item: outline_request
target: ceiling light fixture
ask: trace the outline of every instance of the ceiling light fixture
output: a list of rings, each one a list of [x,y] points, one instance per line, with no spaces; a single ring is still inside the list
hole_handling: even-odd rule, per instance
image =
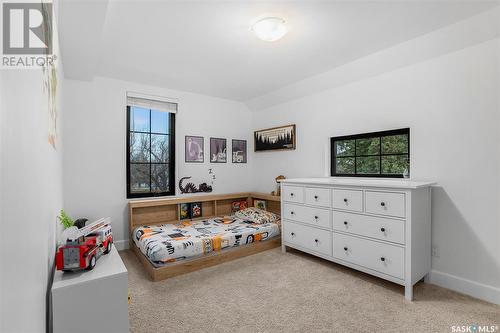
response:
[[[288,31],[285,25],[285,20],[281,18],[277,17],[266,17],[259,20],[252,25],[251,29],[255,34],[258,38],[264,41],[270,41],[268,42],[276,41],[283,37]]]

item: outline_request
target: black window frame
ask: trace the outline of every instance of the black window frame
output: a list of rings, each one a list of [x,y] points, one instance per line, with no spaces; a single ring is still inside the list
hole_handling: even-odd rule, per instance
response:
[[[331,176],[338,177],[364,177],[387,178],[404,178],[404,174],[382,174],[382,156],[397,156],[408,155],[408,177],[410,174],[410,128],[402,128],[400,129],[372,132],[352,135],[332,137],[330,138],[331,150]],[[361,139],[372,138],[376,138],[378,137],[380,141],[379,146],[379,154],[371,155],[356,155],[356,140],[355,143],[355,149],[354,156],[345,156],[348,157],[354,157],[354,166],[355,170],[353,174],[337,173],[336,168],[336,158],[337,160],[335,145],[335,141],[341,141]],[[392,136],[394,135],[406,135],[408,140],[408,149],[407,153],[382,154],[382,145],[381,138],[387,136]],[[379,169],[379,173],[373,174],[357,173],[357,157],[366,157],[369,156],[378,156],[380,160]]]
[[[127,115],[127,131],[126,146],[126,185],[127,199],[142,198],[166,196],[174,196],[176,187],[175,168],[176,163],[175,158],[175,113],[169,113],[169,127],[168,134],[162,133],[156,133],[151,131],[151,112],[152,108],[149,108],[150,112],[150,125],[149,132],[134,131],[130,129],[131,115],[131,106],[128,104],[126,109]],[[152,135],[167,135],[169,140],[169,163],[157,162],[151,162],[151,155],[149,161],[150,162],[130,162],[130,137],[131,133],[142,133]],[[135,193],[131,191],[130,170],[131,164],[149,164],[150,168],[150,192],[146,193]],[[151,192],[151,177],[152,165],[155,164],[168,164],[169,180],[169,190],[162,192]]]

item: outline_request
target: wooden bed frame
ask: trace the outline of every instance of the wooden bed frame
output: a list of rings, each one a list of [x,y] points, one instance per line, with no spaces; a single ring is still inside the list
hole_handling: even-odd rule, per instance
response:
[[[232,211],[232,201],[246,200],[249,207],[253,207],[254,199],[266,201],[267,210],[280,215],[280,197],[262,193],[245,192],[240,193],[217,195],[198,195],[165,199],[135,200],[129,202],[129,222],[130,246],[146,269],[153,281],[158,281],[218,264],[281,246],[281,238],[278,236],[271,239],[225,250],[212,252],[203,256],[171,263],[162,267],[154,267],[135,244],[132,233],[136,227],[145,225],[171,224],[180,222],[179,216],[181,203],[202,202],[202,216],[196,219],[203,219],[212,217],[230,215]]]

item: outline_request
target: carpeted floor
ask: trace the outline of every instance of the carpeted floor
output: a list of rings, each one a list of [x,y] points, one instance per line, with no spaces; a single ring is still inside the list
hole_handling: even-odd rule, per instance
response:
[[[151,282],[132,251],[119,252],[129,271],[129,283],[131,302],[129,308],[131,332],[353,332],[451,332],[451,325],[500,325],[500,307],[432,285],[420,283],[415,287],[415,302],[404,301],[403,287],[293,250],[283,255],[278,248],[272,250],[159,282]]]

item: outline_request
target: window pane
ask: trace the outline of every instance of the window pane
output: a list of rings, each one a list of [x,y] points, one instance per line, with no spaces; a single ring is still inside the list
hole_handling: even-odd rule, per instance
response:
[[[141,133],[130,133],[130,162],[150,162],[150,135]]]
[[[130,110],[130,130],[132,131],[149,132],[150,128],[150,118],[149,109],[147,109],[136,107],[131,107]]]
[[[350,157],[348,158],[337,158],[336,161],[336,173],[341,174],[354,174],[355,170],[355,168],[354,157]]]
[[[395,155],[393,156],[382,156],[382,173],[385,174],[403,174],[408,167],[408,171],[409,169],[409,163],[408,155]]]
[[[402,153],[403,154],[408,153],[408,135],[394,135],[382,137],[382,154],[398,154]]]
[[[130,191],[133,193],[145,193],[150,192],[150,164],[130,164]]]
[[[358,174],[379,174],[380,172],[380,163],[379,156],[374,156],[372,157],[357,157],[356,160],[356,170]]]
[[[367,138],[357,139],[356,142],[356,154],[357,156],[362,155],[379,155],[380,151],[380,141],[379,137],[375,137],[373,138]]]
[[[167,112],[163,112],[159,111],[151,110],[151,132],[153,133],[157,133],[168,134],[169,124],[169,113]]]
[[[151,188],[152,192],[167,192],[169,188],[169,179],[168,174],[169,164],[153,164],[152,169]]]
[[[336,155],[339,156],[354,156],[355,146],[355,140],[345,140],[343,141],[337,141],[335,142],[336,150]]]
[[[168,159],[169,151],[169,135],[159,135],[151,134],[151,156],[152,162],[166,163],[170,161]]]

